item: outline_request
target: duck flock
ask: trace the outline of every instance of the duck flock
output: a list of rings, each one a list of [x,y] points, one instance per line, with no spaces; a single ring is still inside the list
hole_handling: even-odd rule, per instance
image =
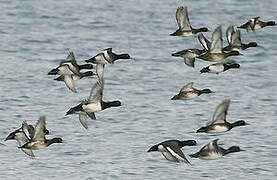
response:
[[[269,26],[274,26],[277,24],[273,21],[265,22],[256,17],[243,24],[236,30],[233,25],[229,26],[226,31],[226,38],[229,46],[223,47],[222,29],[219,25],[213,32],[211,42],[201,32],[209,32],[208,28],[204,27],[196,29],[192,27],[189,20],[187,7],[179,7],[176,12],[176,18],[178,29],[170,35],[183,37],[192,36],[198,34],[198,39],[204,49],[198,49],[194,48],[182,50],[172,54],[172,56],[184,58],[184,63],[188,66],[194,68],[196,59],[217,63],[201,68],[200,73],[214,73],[218,74],[233,68],[240,68],[240,64],[233,60],[225,59],[231,56],[237,56],[242,55],[240,52],[249,48],[258,46],[256,42],[242,43],[241,38],[240,29],[244,29],[247,31],[254,31]],[[79,65],[76,60],[73,52],[69,52],[68,56],[59,65],[48,72],[48,75],[58,76],[54,80],[63,82],[71,92],[78,93],[75,82],[86,77],[96,77],[97,81],[94,84],[87,99],[82,101],[77,105],[71,108],[66,112],[66,116],[76,114],[79,116],[79,121],[84,128],[88,130],[88,118],[92,119],[96,119],[95,113],[111,107],[117,107],[121,106],[120,100],[107,101],[103,101],[104,77],[105,66],[109,66],[119,59],[132,59],[129,54],[117,54],[113,52],[112,48],[102,50],[92,58],[85,60],[86,64]],[[47,147],[54,143],[63,143],[62,139],[58,137],[51,139],[44,137],[50,133],[46,128],[46,116],[41,116],[35,126],[28,124],[24,120],[20,128],[10,133],[5,140],[15,140],[20,144],[18,148],[31,157],[36,157],[32,151]],[[241,120],[231,123],[225,120],[231,100],[227,98],[217,105],[213,114],[211,122],[196,130],[196,133],[223,133],[228,131],[235,127],[247,125],[245,121]],[[157,151],[162,153],[167,160],[175,162],[184,162],[190,164],[190,162],[180,148],[187,146],[194,146],[197,144],[195,140],[166,140],[151,147],[147,152]],[[244,151],[238,146],[233,146],[227,149],[218,146],[218,137],[205,145],[198,152],[188,155],[192,158],[198,158],[206,160],[217,159],[227,154],[235,152]],[[197,89],[193,87],[193,81],[182,87],[178,93],[170,99],[173,100],[190,100],[196,98],[202,94],[215,93],[209,89]],[[91,71],[95,68],[95,72]],[[86,68],[88,70],[83,72]]]

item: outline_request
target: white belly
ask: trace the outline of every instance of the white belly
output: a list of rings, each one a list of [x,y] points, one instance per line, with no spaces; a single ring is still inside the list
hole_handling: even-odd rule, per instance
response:
[[[240,46],[233,46],[232,51],[241,51],[242,49],[242,47]]]
[[[94,102],[90,103],[86,105],[84,105],[82,106],[84,110],[85,111],[89,113],[98,112],[96,111],[101,111],[102,110],[101,103],[99,102]]]
[[[42,148],[45,148],[46,146],[46,144],[42,141],[34,141],[36,142],[32,142],[28,144],[28,148],[32,149],[33,150],[38,150]]]
[[[198,95],[197,93],[188,92],[186,95],[186,99],[189,100],[193,99],[199,96]]]
[[[200,159],[209,160],[214,160],[219,158],[222,157],[222,154],[217,153],[215,152],[211,152],[211,154],[210,152],[208,156],[199,156]]]
[[[254,29],[255,30],[261,29],[262,28],[260,24],[255,24]]]
[[[209,133],[219,133],[228,131],[228,128],[225,126],[216,125],[213,127],[214,128],[210,130]]]
[[[217,64],[209,66],[210,72],[215,73],[219,73],[224,71],[224,66],[221,64]]]
[[[188,36],[192,36],[193,35],[192,31],[183,31],[181,36],[187,37]]]

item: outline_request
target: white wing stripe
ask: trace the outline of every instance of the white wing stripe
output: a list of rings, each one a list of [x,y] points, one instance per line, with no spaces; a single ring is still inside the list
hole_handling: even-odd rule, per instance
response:
[[[171,154],[173,156],[180,161],[187,162],[186,160],[173,151],[170,147],[166,147],[166,148]]]

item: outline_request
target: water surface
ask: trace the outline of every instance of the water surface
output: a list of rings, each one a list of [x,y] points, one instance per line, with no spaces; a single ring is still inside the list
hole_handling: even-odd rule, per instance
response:
[[[199,73],[200,69],[210,63],[197,60],[195,69],[185,66],[181,58],[172,57],[171,53],[188,48],[201,48],[196,36],[184,38],[168,36],[177,29],[175,13],[178,6],[188,6],[190,20],[193,27],[207,27],[212,30],[204,35],[210,39],[212,31],[218,26],[222,26],[225,44],[225,30],[230,25],[237,26],[258,15],[264,20],[276,20],[277,2],[272,0],[262,1],[255,0],[240,1],[236,0],[220,1],[154,1],[122,1],[118,0],[98,1],[4,1],[0,2],[0,33],[2,42],[0,46],[1,63],[0,94],[0,136],[2,141],[0,147],[1,170],[0,179],[151,179],[275,179],[277,175],[276,166],[277,124],[276,126],[277,106],[276,52],[277,36],[276,27],[267,27],[255,32],[241,32],[243,42],[255,41],[260,46],[243,51],[243,56],[233,58],[241,64],[241,68],[224,72],[220,75]],[[96,82],[95,78],[82,79],[76,83],[77,94],[71,93],[62,82],[53,81],[53,77],[47,76],[47,72],[66,57],[68,50],[73,50],[79,63],[107,47],[112,47],[116,53],[129,53],[135,60],[122,60],[106,67],[105,74],[104,100],[120,100],[124,106],[117,108],[111,108],[96,114],[98,120],[89,120],[89,129],[85,130],[80,124],[76,115],[65,117],[65,112],[71,107],[88,97],[92,85]],[[188,154],[198,151],[201,147],[215,138],[220,138],[219,144],[226,148],[233,145],[238,145],[246,151],[232,154],[217,160],[209,161],[188,158],[194,166],[169,162],[159,153],[145,153],[152,145],[168,139],[195,139],[199,144],[195,147],[183,147],[183,153]],[[18,128],[24,120],[34,125],[40,115],[46,115],[47,127],[50,131],[49,137],[63,137],[64,144],[55,144],[47,148],[35,152],[36,159],[29,158],[18,149],[15,141],[3,142],[4,138],[12,131]],[[217,135],[195,134],[196,130],[210,121],[216,105],[229,97],[232,101],[227,119],[230,123],[243,118],[250,126],[236,128],[226,133]],[[217,93],[201,96],[193,101],[170,101],[171,97],[178,92],[181,87],[188,82],[193,82],[196,89],[209,88]]]

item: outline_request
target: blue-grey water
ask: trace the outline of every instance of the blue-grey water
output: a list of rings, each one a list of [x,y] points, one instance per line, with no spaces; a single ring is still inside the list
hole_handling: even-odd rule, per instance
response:
[[[277,179],[277,151],[277,94],[276,61],[277,27],[267,27],[258,31],[241,34],[243,42],[255,41],[260,46],[244,50],[242,56],[231,58],[241,63],[241,68],[227,71],[219,75],[211,74],[200,74],[199,70],[210,63],[197,60],[195,69],[185,66],[181,58],[172,57],[171,53],[188,48],[201,48],[196,36],[188,37],[173,37],[168,35],[177,29],[175,13],[178,6],[188,6],[190,20],[193,27],[207,26],[211,31],[204,34],[210,39],[212,31],[221,24],[223,31],[224,42],[226,46],[225,30],[230,25],[238,26],[255,16],[260,16],[262,20],[276,20],[277,0],[247,0],[183,1],[137,0],[123,1],[119,0],[91,1],[50,1],[14,0],[16,1],[0,1],[0,55],[1,59],[0,84],[0,135],[1,139],[0,152],[0,179],[154,179]],[[96,113],[97,120],[89,120],[89,129],[85,130],[79,122],[77,115],[64,116],[68,109],[88,97],[92,85],[96,82],[96,78],[84,78],[76,83],[77,95],[68,90],[62,82],[54,81],[52,76],[48,76],[47,72],[58,65],[60,61],[66,57],[69,50],[74,51],[77,61],[81,64],[88,58],[97,54],[100,50],[111,46],[116,53],[129,53],[135,60],[121,60],[105,68],[104,100],[120,100],[124,106],[109,109]],[[167,139],[195,139],[199,145],[192,147],[183,147],[183,152],[187,155],[195,152],[215,138],[219,138],[219,144],[226,148],[236,144],[246,151],[227,155],[217,160],[209,161],[188,158],[193,165],[169,162],[159,153],[145,153],[151,146]],[[64,139],[64,144],[54,144],[44,149],[34,151],[36,158],[30,158],[18,149],[15,141],[4,142],[4,138],[12,131],[20,127],[23,120],[31,124],[35,124],[40,115],[45,115],[50,134],[48,138],[59,137]],[[228,132],[214,135],[206,134],[195,134],[196,130],[211,120],[215,107],[223,100],[228,98],[232,100],[227,119],[230,123],[242,118],[251,125],[235,128]],[[216,93],[201,96],[191,101],[171,101],[170,98],[177,93],[182,86],[189,82],[194,82],[194,86],[199,89],[210,88]]]

